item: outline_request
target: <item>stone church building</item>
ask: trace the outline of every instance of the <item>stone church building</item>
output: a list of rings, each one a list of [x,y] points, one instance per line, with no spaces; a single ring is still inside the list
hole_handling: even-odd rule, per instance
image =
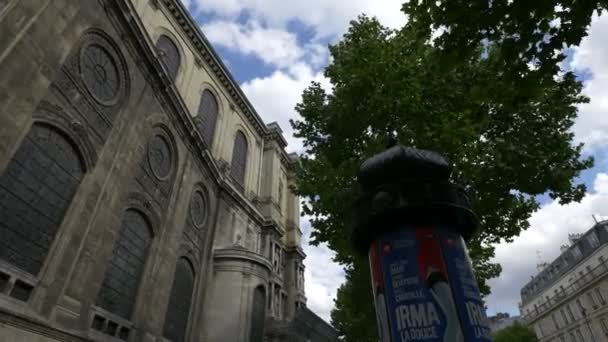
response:
[[[303,252],[299,224],[299,200],[290,190],[294,183],[297,156],[285,152],[286,142],[277,123],[265,124],[179,0],[0,0],[0,341],[167,341],[244,342],[277,341],[335,341],[335,331],[305,307]]]

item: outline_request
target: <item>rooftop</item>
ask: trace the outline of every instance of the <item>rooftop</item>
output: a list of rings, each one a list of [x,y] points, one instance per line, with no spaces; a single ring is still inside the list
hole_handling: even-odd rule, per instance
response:
[[[555,260],[548,264],[521,289],[520,294],[524,305],[544,290],[548,288],[582,261],[592,254],[602,246],[608,244],[608,219],[597,223],[590,229],[575,240],[571,240],[571,244],[568,248],[564,248],[561,254]]]

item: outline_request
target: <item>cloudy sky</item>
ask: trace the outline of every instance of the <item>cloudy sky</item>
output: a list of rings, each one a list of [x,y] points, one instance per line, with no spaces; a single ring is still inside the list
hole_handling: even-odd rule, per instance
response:
[[[402,0],[181,0],[186,4],[208,38],[214,45],[253,104],[266,122],[277,121],[285,131],[291,152],[301,148],[301,143],[292,137],[288,119],[296,117],[293,107],[299,101],[302,90],[313,80],[328,84],[321,71],[328,62],[327,44],[337,41],[347,28],[349,21],[361,13],[377,16],[386,26],[399,27],[407,20],[400,10]],[[580,107],[580,115],[573,129],[577,140],[587,144],[585,153],[596,158],[596,166],[580,177],[588,186],[589,192],[581,202],[564,206],[546,199],[541,209],[531,217],[531,228],[510,244],[497,246],[496,261],[504,265],[501,277],[492,281],[493,294],[488,298],[489,313],[504,311],[516,314],[520,288],[534,273],[539,254],[544,261],[550,261],[558,255],[560,244],[566,243],[568,233],[585,232],[593,223],[592,214],[608,216],[608,113],[608,95],[608,44],[605,39],[608,34],[608,16],[594,19],[589,36],[575,51],[567,68],[571,68],[585,78],[585,94],[591,98],[591,103]],[[342,268],[331,262],[332,252],[324,247],[312,247],[305,244],[306,260],[306,289],[309,307],[328,321],[336,291],[343,280]],[[300,225],[307,236],[310,231],[310,225],[304,218]]]

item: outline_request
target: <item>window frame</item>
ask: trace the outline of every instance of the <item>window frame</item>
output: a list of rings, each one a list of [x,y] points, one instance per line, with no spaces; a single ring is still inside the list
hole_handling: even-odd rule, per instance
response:
[[[194,306],[198,275],[193,262],[188,256],[183,255],[176,259],[176,265],[172,280],[171,286],[169,290],[169,296],[162,329],[162,336],[174,342],[188,341],[188,339],[192,315]],[[172,297],[174,294],[174,289],[176,278],[177,280],[178,265],[180,261],[184,261],[187,270],[190,272],[191,278],[191,289],[189,297],[188,309],[187,312],[181,312],[186,314],[185,320],[185,324],[183,327],[183,340],[173,340],[174,336],[168,336],[167,327],[168,320],[170,313],[176,313],[171,311]],[[183,290],[182,288],[177,290]]]
[[[163,66],[169,78],[175,83],[178,78],[182,64],[182,52],[178,44],[174,38],[169,35],[165,33],[161,33],[156,40],[155,47],[159,56],[159,60]],[[161,39],[169,44],[168,46],[172,46],[175,52],[175,56],[177,59],[176,66],[168,65],[166,58],[167,54],[165,50],[160,46]],[[172,68],[176,68],[173,70]]]
[[[210,150],[213,146],[220,114],[220,102],[216,93],[209,88],[204,88],[201,94],[196,116],[195,120],[197,128],[203,140]],[[205,110],[204,103],[206,96],[215,102],[215,113],[210,113]]]
[[[246,134],[242,130],[238,129],[235,134],[233,141],[233,145],[230,172],[231,177],[234,181],[234,182],[241,191],[244,191],[246,187],[247,175],[247,169],[249,149],[249,143]]]

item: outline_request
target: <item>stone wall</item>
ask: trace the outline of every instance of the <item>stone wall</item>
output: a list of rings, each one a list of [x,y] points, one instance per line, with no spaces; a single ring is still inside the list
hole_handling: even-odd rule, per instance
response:
[[[0,72],[3,76],[0,82],[0,170],[6,169],[33,125],[46,125],[66,136],[84,160],[85,173],[48,251],[41,271],[37,275],[25,274],[4,261],[0,270],[10,278],[0,298],[0,310],[33,318],[40,323],[83,338],[104,339],[113,324],[126,329],[132,340],[150,340],[161,335],[177,258],[186,255],[195,267],[196,277],[189,331],[190,336],[203,336],[202,314],[209,270],[218,188],[216,177],[201,156],[202,151],[193,139],[184,112],[171,101],[171,84],[159,74],[157,67],[143,56],[142,44],[124,23],[124,9],[102,1],[9,1],[0,20]],[[96,301],[125,212],[129,208],[137,209],[149,219],[153,238],[148,250],[133,312],[129,319],[117,317],[96,307]],[[30,341],[29,333],[19,332],[10,323],[0,326],[0,335]],[[193,214],[190,205],[195,189],[203,195],[202,213]],[[185,231],[193,215],[205,215],[203,221],[189,237]],[[31,286],[31,292],[18,300],[11,296],[22,282]],[[94,315],[103,316],[105,333],[90,329]],[[110,85],[95,77],[112,77]],[[108,67],[94,64],[108,63]]]
[[[294,318],[296,306],[305,305],[303,279],[296,278],[305,256],[301,253],[298,198],[291,192],[295,162],[284,152],[285,142],[277,125],[264,125],[191,20],[178,0],[89,1],[69,0],[0,0],[0,129],[0,216],[7,228],[0,226],[0,234],[11,234],[0,248],[14,247],[13,255],[0,251],[0,336],[11,341],[168,341],[167,309],[179,298],[179,288],[174,291],[178,260],[186,260],[192,272],[189,308],[183,318],[183,341],[249,341],[269,317],[281,322]],[[212,144],[204,142],[196,122],[202,91],[210,90],[219,100],[219,118]],[[229,172],[235,133],[244,131],[248,144],[244,190],[234,186]],[[162,53],[154,44],[162,33],[176,42],[182,62],[174,79],[167,72]],[[34,245],[41,265],[23,268]],[[28,222],[43,212],[56,218],[53,224]],[[52,164],[55,157],[74,161],[73,165]],[[40,138],[43,133],[56,140]],[[42,239],[48,246],[39,249]]]

